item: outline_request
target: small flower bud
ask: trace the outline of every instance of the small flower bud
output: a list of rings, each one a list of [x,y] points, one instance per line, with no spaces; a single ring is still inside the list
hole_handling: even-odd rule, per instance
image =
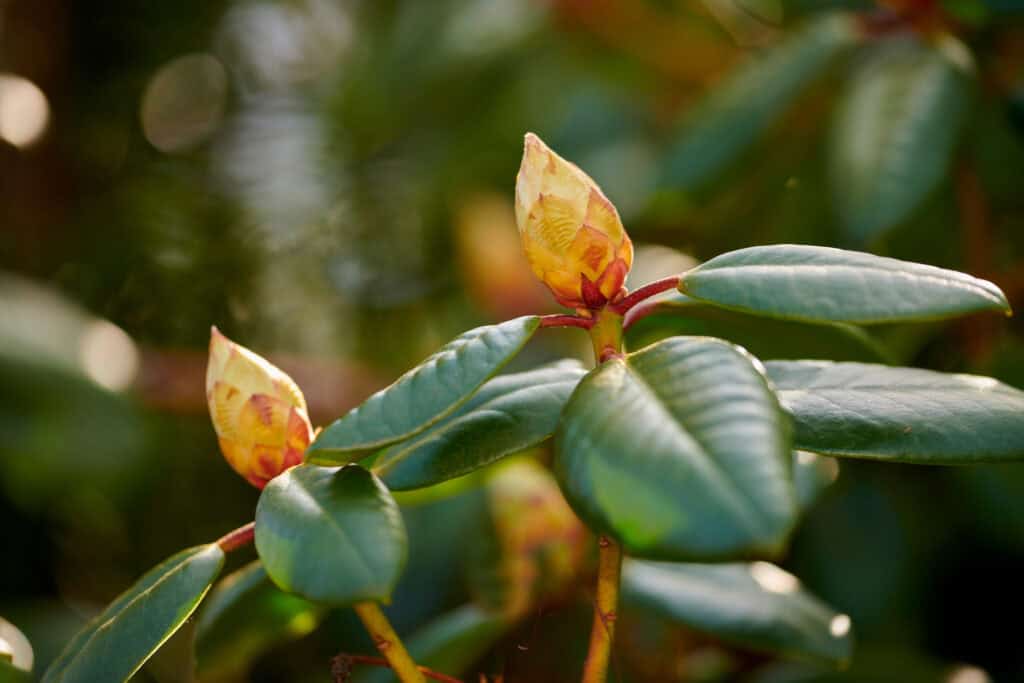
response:
[[[526,254],[534,273],[549,289],[560,304],[573,308],[598,309],[619,296],[632,264],[633,249],[615,208],[592,179],[576,166],[560,157],[535,135],[529,132],[525,139],[524,153],[517,179],[515,204],[517,224]]]
[[[268,481],[285,470],[302,462],[304,452],[314,436],[303,393],[289,376],[258,355],[226,338],[214,326],[212,330],[206,381],[206,390],[210,414],[223,455],[231,466],[257,488],[262,489]]]

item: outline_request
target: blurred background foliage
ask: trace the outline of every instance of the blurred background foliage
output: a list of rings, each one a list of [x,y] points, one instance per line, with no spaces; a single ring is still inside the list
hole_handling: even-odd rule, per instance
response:
[[[30,637],[40,672],[77,627],[146,569],[182,546],[208,541],[251,518],[257,494],[221,460],[203,402],[205,348],[211,323],[280,364],[303,386],[316,424],[325,424],[468,326],[554,307],[524,266],[512,215],[512,192],[524,131],[533,130],[596,178],[618,207],[639,250],[633,285],[733,248],[776,241],[836,245],[959,269],[996,281],[1018,309],[1024,306],[1024,5],[1015,0],[184,0],[175,2],[0,2],[0,516],[0,613]],[[619,681],[1024,681],[1024,652],[1013,624],[1024,607],[1024,469],[1014,465],[948,469],[845,462],[834,485],[810,508],[784,564],[815,593],[853,618],[859,643],[850,671],[835,674],[717,642],[640,612],[624,616],[615,669]],[[442,617],[443,628],[473,634],[440,654],[514,682],[574,679],[589,626],[588,580],[566,581],[581,552],[544,477],[533,472],[512,485],[479,478],[436,495],[403,498],[413,558],[390,614],[402,632]],[[270,595],[259,608],[289,636],[273,647],[257,632],[220,655],[213,615],[199,617],[203,680],[328,681],[333,654],[369,650],[352,617]],[[1019,320],[982,317],[922,328],[871,328],[876,350],[893,361],[944,370],[988,373],[1024,388],[1024,331]],[[798,341],[801,329],[705,315],[698,310],[677,332],[727,334],[768,356],[850,357],[865,350],[847,339]],[[188,631],[138,675],[138,680],[189,681]],[[572,330],[544,335],[519,363],[589,353]],[[510,517],[524,517],[538,528],[509,541]],[[234,590],[266,591],[248,568]],[[637,344],[658,338],[659,329],[643,329]]]

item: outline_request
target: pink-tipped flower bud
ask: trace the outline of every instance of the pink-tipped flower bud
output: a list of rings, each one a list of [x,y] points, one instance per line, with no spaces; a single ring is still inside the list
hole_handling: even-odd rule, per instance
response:
[[[560,157],[535,135],[529,132],[525,139],[524,155],[517,178],[515,207],[518,228],[528,260],[535,274],[550,290],[559,303],[570,308],[599,309],[619,295],[632,265],[633,247],[615,208],[592,179],[575,165]]]
[[[231,467],[258,488],[262,489],[268,481],[287,469],[302,462],[304,452],[314,436],[303,393],[289,376],[260,356],[228,339],[214,327],[212,331],[206,380],[206,390],[210,414],[222,452]]]

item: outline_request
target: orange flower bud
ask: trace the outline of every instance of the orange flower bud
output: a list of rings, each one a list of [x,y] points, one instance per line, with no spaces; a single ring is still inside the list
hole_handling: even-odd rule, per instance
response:
[[[260,356],[228,339],[214,327],[212,331],[206,380],[206,391],[210,413],[222,452],[230,466],[260,490],[268,481],[285,470],[302,462],[304,452],[314,436],[303,393],[289,376]]]
[[[550,289],[558,303],[573,308],[597,309],[619,296],[632,264],[633,249],[615,208],[592,179],[576,166],[560,157],[535,135],[529,132],[525,139],[524,153],[517,179],[515,204],[517,224],[526,254],[534,273]]]

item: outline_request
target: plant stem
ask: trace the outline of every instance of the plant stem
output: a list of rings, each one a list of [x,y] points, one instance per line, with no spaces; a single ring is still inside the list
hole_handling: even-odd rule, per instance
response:
[[[372,601],[358,602],[352,607],[362,621],[380,653],[386,660],[398,678],[403,683],[426,683],[425,677],[413,660],[377,603]]]
[[[606,680],[614,635],[622,560],[621,546],[612,539],[602,535],[599,540],[599,557],[597,587],[594,608],[594,618],[591,632],[589,648],[583,671],[582,683],[602,683]]]
[[[681,277],[678,275],[674,275],[650,283],[629,294],[622,299],[608,305],[608,309],[620,315],[623,315],[636,305],[641,302],[651,297],[661,293],[678,287]]]
[[[337,667],[343,669],[344,673],[336,673],[332,670],[337,680],[347,680],[346,676],[350,674],[350,664],[358,664],[392,668],[386,659],[372,656],[343,654],[337,656],[332,661]],[[444,683],[462,683],[462,681],[454,677],[434,671],[422,666],[417,667],[426,678]]]
[[[606,308],[596,312],[593,326],[589,330],[594,350],[595,364],[601,364],[610,358],[622,355],[622,316]]]
[[[605,683],[610,661],[616,621],[622,558],[621,547],[616,541],[602,534],[599,538],[599,556],[596,592],[594,604],[594,614],[588,652],[584,665],[582,683]],[[595,313],[595,324],[590,330],[595,356],[595,363],[600,364],[612,358],[622,357],[622,329],[623,315],[610,307]],[[625,310],[650,295],[646,294],[634,300]],[[646,288],[641,288],[636,294],[643,292]]]
[[[590,329],[594,324],[593,318],[587,318],[576,315],[554,314],[550,315],[541,316],[540,321],[540,327],[578,327],[586,329]]]
[[[230,532],[219,539],[216,542],[223,552],[228,553],[245,546],[252,542],[254,538],[255,522],[251,522]]]

